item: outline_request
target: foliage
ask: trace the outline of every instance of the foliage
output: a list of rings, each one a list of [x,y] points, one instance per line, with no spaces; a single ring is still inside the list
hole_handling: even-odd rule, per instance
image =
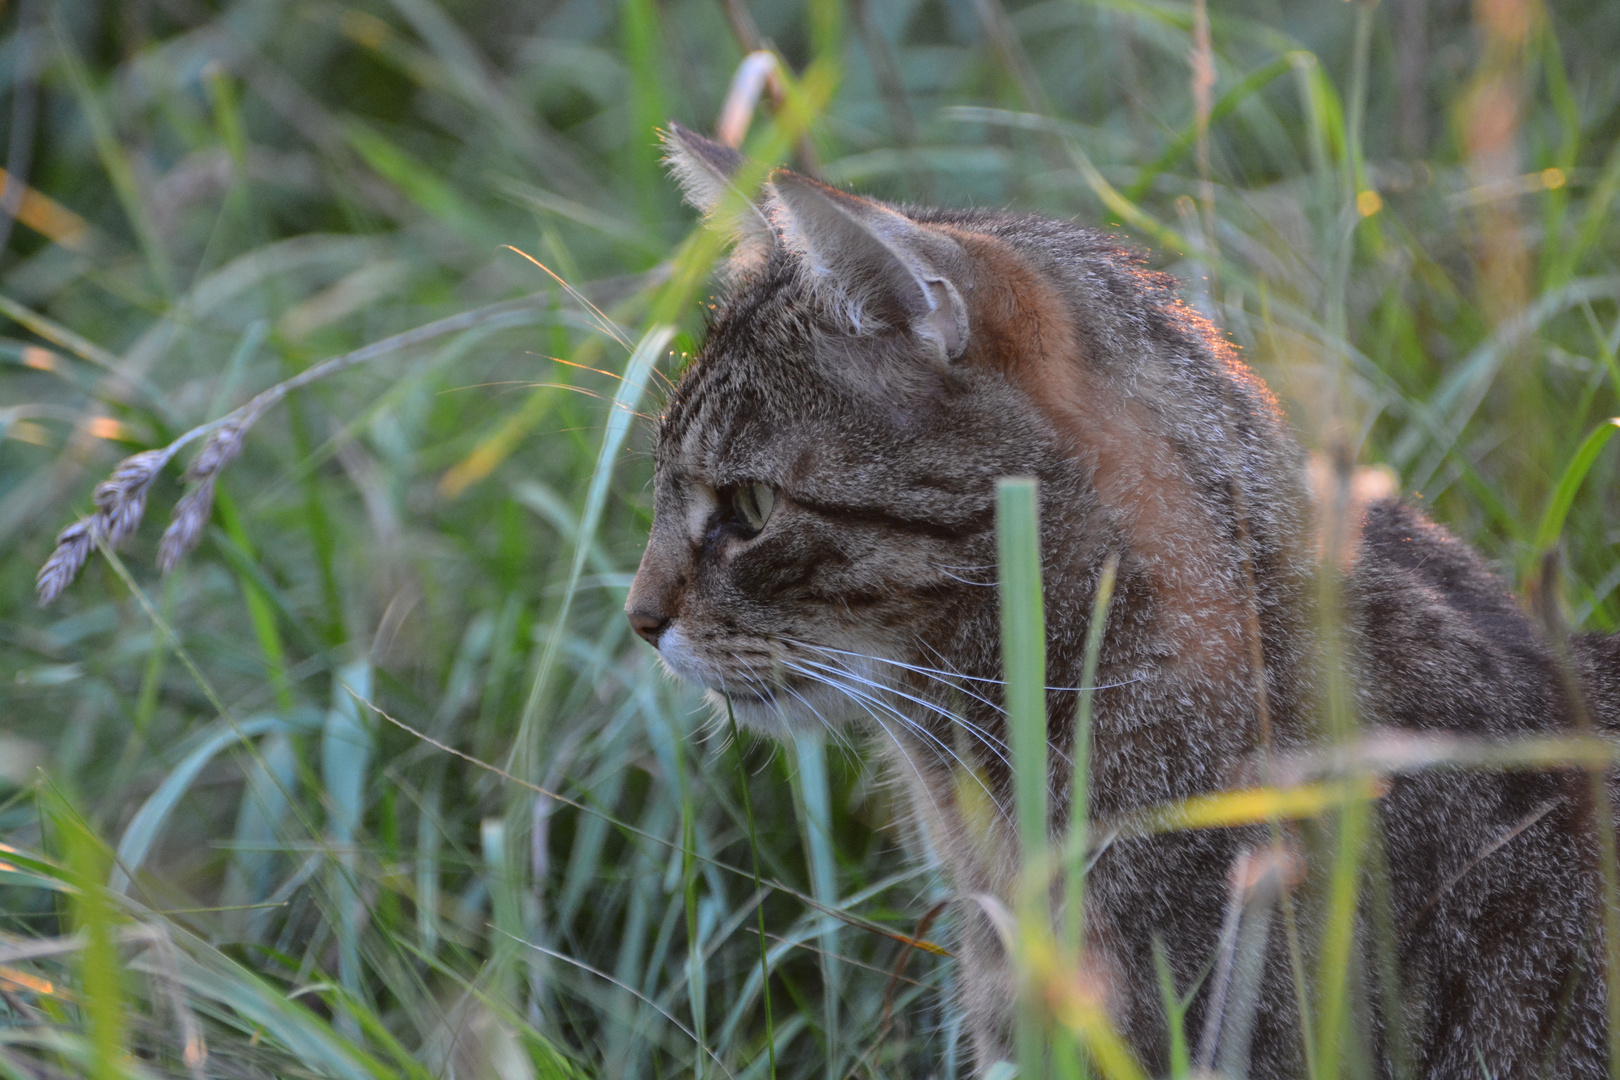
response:
[[[860,745],[740,737],[662,675],[618,612],[650,518],[647,418],[702,329],[702,280],[716,249],[659,174],[653,126],[667,116],[709,130],[746,50],[770,42],[793,77],[755,121],[750,148],[883,198],[1014,207],[1099,222],[1148,246],[1279,393],[1307,444],[1393,466],[1405,486],[1521,583],[1560,590],[1574,624],[1612,630],[1620,619],[1620,466],[1601,425],[1620,410],[1620,274],[1613,200],[1620,191],[1620,6],[1407,0],[1391,5],[1232,0],[1211,10],[1177,0],[558,1],[528,5],[396,0],[17,0],[0,14],[8,183],[0,198],[0,702],[0,1074],[20,1076],[960,1076],[966,1053],[946,994],[952,961],[910,939],[948,940],[932,912],[948,893],[898,819],[889,782]],[[326,359],[369,347],[360,364],[291,392],[244,435],[238,458],[185,485],[172,467],[142,489],[148,517],[118,553],[97,553],[52,608],[33,606],[34,575],[119,459],[169,441]],[[165,520],[205,483],[214,504],[187,503],[201,545],[164,578],[153,568]],[[1129,1070],[1086,1001],[1053,1005],[1104,1067]],[[1541,552],[1557,541],[1567,572],[1546,578]]]

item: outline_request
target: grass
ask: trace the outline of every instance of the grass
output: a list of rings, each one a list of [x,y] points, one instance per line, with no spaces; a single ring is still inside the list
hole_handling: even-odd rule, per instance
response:
[[[1608,437],[1619,406],[1620,9],[1606,2],[1399,5],[1119,0],[667,3],[512,5],[165,0],[128,5],[21,0],[0,10],[0,114],[8,135],[0,246],[0,1076],[812,1077],[966,1074],[966,1050],[932,911],[949,894],[900,832],[891,789],[859,747],[837,740],[776,746],[734,732],[663,677],[618,612],[650,521],[648,416],[697,339],[716,238],[693,223],[658,170],[650,126],[668,116],[709,129],[746,48],[774,42],[787,75],[780,102],[761,106],[747,145],[763,165],[794,159],[833,181],[891,199],[1013,207],[1094,221],[1147,245],[1278,392],[1307,445],[1390,465],[1433,514],[1485,551],[1519,587],[1552,590],[1572,625],[1612,631],[1620,621],[1620,458]],[[52,608],[34,607],[34,574],[111,468],[338,356],[354,362],[279,399],[215,476],[198,546],[165,578],[153,568],[165,522],[186,493],[193,443],[151,484],[145,521],[118,554],[98,553]],[[1186,807],[1161,827],[1307,814],[1337,822],[1341,935],[1367,864],[1362,794],[1321,789],[1255,805]],[[1114,1077],[1134,1068],[1093,1001],[1056,995],[1050,1027]],[[1353,1001],[1328,994],[1313,1012],[1316,1075],[1359,1074]],[[1327,949],[1313,985],[1342,989],[1344,956]]]

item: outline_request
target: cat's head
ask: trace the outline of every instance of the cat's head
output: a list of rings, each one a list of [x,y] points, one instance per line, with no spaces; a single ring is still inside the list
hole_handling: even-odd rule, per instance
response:
[[[975,348],[974,302],[984,271],[953,228],[919,222],[896,210],[778,170],[758,204],[740,200],[730,284],[699,355],[685,371],[658,425],[654,527],[626,606],[631,623],[676,675],[728,695],[740,720],[766,728],[832,724],[881,707],[861,697],[864,678],[893,687],[906,668],[941,665],[940,643],[994,600],[994,486],[997,476],[1046,473],[1057,459],[1050,430],[1020,392]],[[737,153],[676,127],[667,138],[672,167],[691,201],[713,216],[731,193]]]

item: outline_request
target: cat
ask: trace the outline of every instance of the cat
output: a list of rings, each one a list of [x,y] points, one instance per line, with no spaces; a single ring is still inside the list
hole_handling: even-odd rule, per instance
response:
[[[1002,943],[982,896],[1011,904],[1020,865],[1001,700],[995,521],[997,478],[1038,478],[1050,684],[1079,687],[1084,644],[1104,563],[1118,561],[1097,676],[1088,811],[1093,820],[1253,781],[1257,750],[1285,757],[1321,745],[1326,684],[1318,618],[1323,573],[1337,583],[1338,630],[1359,722],[1368,729],[1489,736],[1575,730],[1580,701],[1604,730],[1620,725],[1620,645],[1614,637],[1570,637],[1576,694],[1554,647],[1477,554],[1397,497],[1352,503],[1341,553],[1322,564],[1321,514],[1303,455],[1273,397],[1209,323],[1177,300],[1177,284],[1101,233],[1038,216],[887,206],[778,169],[754,203],[733,189],[739,153],[672,124],[666,158],[687,199],[733,235],[726,294],[657,424],[653,526],[625,610],[673,675],[706,687],[745,724],[774,734],[852,723],[874,733],[956,895],[957,990],[981,1071],[1010,1055],[1015,993]],[[1374,1074],[1389,1075],[1398,1057],[1422,1077],[1598,1076],[1606,1072],[1604,935],[1591,788],[1586,773],[1453,771],[1394,776],[1373,805],[1398,945],[1394,972],[1379,962],[1365,914],[1357,922],[1352,999]],[[1255,1077],[1302,1076],[1306,1055],[1286,934],[1271,927],[1243,1031],[1223,1032],[1214,974],[1235,864],[1272,843],[1265,827],[1172,832],[1104,843],[1086,882],[1087,953],[1114,1024],[1149,1071],[1166,1072],[1170,1042],[1156,965],[1161,959],[1188,1005],[1184,1030],[1241,1041],[1236,1067]],[[1076,693],[1048,691],[1052,836],[1067,823]],[[1321,909],[1300,902],[1296,937],[1308,972]],[[1320,893],[1331,868],[1316,854],[1298,868]]]

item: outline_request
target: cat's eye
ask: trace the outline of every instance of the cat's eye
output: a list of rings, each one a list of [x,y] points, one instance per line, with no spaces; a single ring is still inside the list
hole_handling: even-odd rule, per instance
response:
[[[722,515],[731,519],[730,523],[752,536],[763,530],[773,511],[776,499],[776,491],[770,486],[761,482],[747,482],[725,487],[718,492]]]

